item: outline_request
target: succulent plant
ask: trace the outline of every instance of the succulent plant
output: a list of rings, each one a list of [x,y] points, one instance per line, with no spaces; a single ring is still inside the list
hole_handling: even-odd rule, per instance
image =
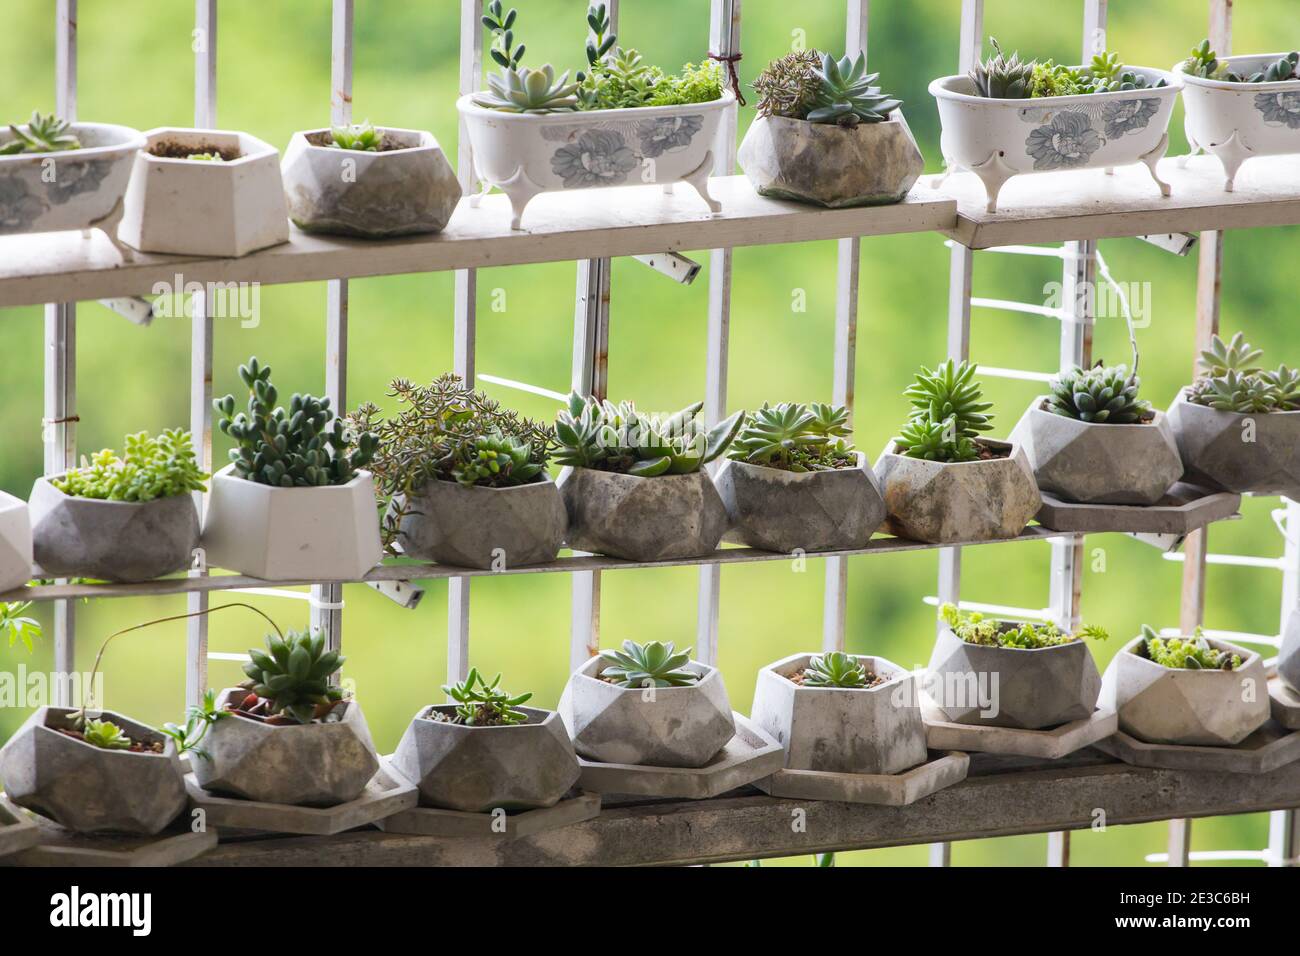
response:
[[[967,437],[956,434],[955,424],[952,420],[936,421],[923,417],[910,420],[902,426],[895,442],[901,454],[915,458],[946,463],[973,461],[980,457],[979,450],[974,441]]]
[[[1208,37],[1197,47],[1193,48],[1190,55],[1181,65],[1182,71],[1190,75],[1206,78],[1215,78],[1222,68],[1215,52],[1211,47]]]
[[[533,460],[532,445],[498,432],[494,432],[476,438],[464,452],[466,459],[453,466],[452,477],[462,485],[471,486],[482,484],[497,487],[515,486],[533,481],[543,471],[543,464]]]
[[[1237,331],[1226,345],[1218,335],[1213,336],[1210,348],[1200,353],[1199,364],[1202,370],[1211,377],[1224,375],[1229,371],[1235,371],[1239,374],[1248,375],[1259,372],[1261,368],[1257,363],[1263,355],[1263,350],[1255,348],[1245,341],[1243,333]]]
[[[977,62],[969,75],[976,88],[977,95],[990,98],[1017,99],[1028,98],[1031,94],[1031,87],[1035,62],[1020,60],[1018,52],[1006,58],[996,38],[989,38],[996,54],[981,63]]]
[[[383,146],[384,134],[373,127],[368,120],[357,124],[330,127],[330,139],[332,145],[340,149],[358,151],[379,151]]]
[[[959,364],[949,359],[932,371],[923,366],[904,393],[912,405],[910,422],[900,430],[898,444],[907,456],[947,462],[975,460],[980,455],[975,440],[979,433],[990,429],[993,416],[986,413],[993,405],[982,401],[982,387],[973,377],[978,367],[965,361]]]
[[[995,38],[990,38],[996,54],[974,68],[969,74],[980,96],[1011,99],[1088,94],[1146,89],[1168,86],[1163,78],[1152,81],[1143,74],[1126,68],[1116,53],[1107,51],[1094,55],[1090,65],[1083,68],[1056,64],[1052,61],[1020,60],[1018,53],[1006,58]]]
[[[1246,342],[1239,331],[1226,345],[1218,335],[1213,337],[1210,348],[1201,352],[1199,364],[1203,375],[1189,388],[1188,401],[1225,411],[1240,413],[1265,413],[1300,409],[1300,373],[1281,364],[1276,370],[1264,371],[1257,363],[1264,353]]]
[[[1126,365],[1107,367],[1099,365],[1087,370],[1077,367],[1055,377],[1050,384],[1049,409],[1055,414],[1089,423],[1132,424],[1152,417],[1149,403],[1138,398],[1140,379],[1135,375],[1130,375]]]
[[[1091,64],[1087,71],[1092,87],[1084,92],[1100,93],[1124,91],[1162,87],[1168,84],[1162,77],[1153,83],[1143,75],[1126,69],[1117,55],[1109,50],[1093,56]]]
[[[501,678],[500,672],[490,683],[475,668],[471,668],[465,680],[449,685],[443,685],[442,690],[457,703],[455,722],[469,726],[490,726],[523,723],[529,716],[516,708],[532,698],[531,692],[513,696],[498,688]]]
[[[756,106],[759,116],[779,116],[797,119],[805,119],[814,106],[822,81],[822,54],[815,49],[808,48],[794,51],[770,62],[755,79],[752,86],[760,94]]]
[[[689,686],[698,683],[699,675],[683,667],[689,662],[691,647],[677,654],[674,642],[651,641],[643,645],[627,639],[620,650],[604,650],[600,655],[605,663],[599,675],[620,687],[628,688]]]
[[[865,688],[871,686],[875,677],[856,657],[842,652],[835,651],[811,657],[803,671],[803,686],[810,687],[841,688]]]
[[[1297,78],[1300,74],[1300,52],[1291,52],[1270,63],[1262,70],[1246,75],[1227,69],[1225,64],[1219,64],[1218,73],[1207,77],[1230,82],[1249,83],[1281,82]],[[1206,74],[1198,73],[1196,75],[1206,76]]]
[[[1260,374],[1240,374],[1233,369],[1223,375],[1202,379],[1195,384],[1188,397],[1193,402],[1223,411],[1246,414],[1251,413],[1265,413],[1278,410],[1280,406],[1278,391]]]
[[[87,459],[83,457],[81,466],[51,480],[51,484],[66,495],[94,499],[130,502],[144,502],[207,489],[203,483],[208,476],[197,465],[189,432],[181,429],[171,429],[154,438],[143,432],[125,436],[125,457],[119,458],[111,449],[103,449]]]
[[[521,44],[515,49],[513,27],[517,18],[517,10],[513,8],[504,13],[501,0],[491,0],[481,18],[482,23],[494,35],[489,52],[493,60],[500,66],[508,69],[518,67],[525,51],[525,46]]]
[[[872,86],[880,74],[866,72],[865,54],[860,52],[856,58],[844,57],[837,61],[828,54],[823,56],[818,87],[806,119],[810,122],[852,127],[862,123],[877,123],[887,120],[888,114],[901,106],[901,101],[882,94],[880,87]]]
[[[1143,642],[1138,645],[1138,653],[1161,666],[1174,669],[1209,670],[1234,670],[1241,666],[1242,660],[1239,654],[1232,654],[1213,648],[1198,627],[1192,637],[1176,637],[1162,638],[1150,626],[1142,625]]]
[[[29,652],[33,650],[33,641],[41,637],[43,632],[39,621],[27,615],[31,607],[31,601],[24,602],[0,602],[0,635],[8,634],[8,646],[12,647],[20,640]]]
[[[578,82],[569,82],[567,70],[556,79],[554,69],[549,63],[538,69],[502,67],[499,73],[488,77],[489,90],[475,95],[474,102],[484,107],[510,113],[548,113],[572,111],[577,108]]]
[[[329,684],[329,677],[339,669],[346,659],[336,651],[325,649],[325,633],[287,630],[284,635],[268,635],[265,639],[266,651],[249,649],[250,661],[242,667],[248,679],[241,686],[257,697],[257,701],[251,704],[246,701],[240,709],[272,718],[284,718],[303,725],[326,715],[345,697],[341,688]]]
[[[982,613],[961,611],[951,603],[944,603],[940,608],[939,617],[959,639],[971,644],[1028,650],[1065,645],[1084,638],[1104,640],[1108,638],[1108,632],[1096,625],[1083,626],[1074,634],[1068,634],[1052,622],[1017,622],[987,618]]]
[[[278,393],[270,378],[272,369],[252,357],[246,365],[241,365],[238,373],[250,392],[246,411],[236,414],[233,394],[214,400],[214,407],[220,414],[218,427],[238,443],[228,454],[241,478],[278,487],[306,487],[344,484],[356,477],[356,471],[372,461],[379,439],[371,432],[354,433],[331,411],[329,399],[294,393],[288,410],[276,405]]]
[[[746,416],[727,454],[733,459],[795,472],[822,471],[851,465],[855,462],[852,445],[843,439],[851,434],[847,408],[817,403],[782,403],[774,407],[767,405]]]
[[[159,731],[174,740],[178,754],[191,753],[202,759],[208,759],[209,755],[200,748],[200,744],[213,724],[231,715],[231,711],[216,706],[216,691],[208,689],[205,693],[202,703],[198,705],[191,705],[186,711],[186,722],[183,726],[168,722]]]
[[[25,153],[46,153],[67,151],[82,148],[82,144],[72,131],[70,124],[54,115],[44,116],[34,110],[25,131],[16,124],[9,124],[9,129],[14,138],[9,142],[0,146],[0,155],[11,155]]]
[[[90,718],[85,721],[82,730],[82,735],[85,742],[102,749],[111,750],[130,750],[133,744],[131,740],[116,723],[109,721]]]
[[[1034,63],[1030,88],[1030,97],[1062,96],[1086,94],[1092,92],[1092,82],[1083,69],[1054,63],[1052,60]]]

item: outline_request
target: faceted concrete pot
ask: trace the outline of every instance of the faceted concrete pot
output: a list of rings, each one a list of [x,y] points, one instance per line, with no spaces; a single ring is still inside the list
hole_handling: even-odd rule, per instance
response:
[[[1242,656],[1242,665],[1233,671],[1175,669],[1163,667],[1135,652],[1143,639],[1139,636],[1125,645],[1108,667],[1103,684],[1103,699],[1118,710],[1121,730],[1147,743],[1190,745],[1231,746],[1241,742],[1268,721],[1270,707],[1261,655],[1224,641],[1210,640],[1213,648]]]
[[[202,745],[209,758],[192,757],[191,768],[200,787],[213,793],[267,803],[330,807],[358,798],[378,769],[379,761],[360,705],[353,699],[337,706],[334,713],[342,712],[338,721],[275,725],[233,714],[212,724]],[[218,708],[235,702],[248,692],[232,687],[219,696]]]
[[[896,203],[904,198],[924,168],[924,160],[901,114],[893,113],[887,121],[850,128],[778,116],[756,117],[741,144],[738,159],[750,182],[761,195],[838,208]]]
[[[153,835],[166,828],[182,811],[186,803],[181,765],[173,742],[155,730],[114,712],[103,711],[99,718],[117,724],[129,737],[142,743],[163,742],[163,753],[143,753],[103,749],[61,733],[56,727],[65,726],[74,709],[41,707],[29,718],[0,751],[0,776],[4,781],[6,795],[14,802],[79,833],[114,832]]]
[[[914,676],[883,657],[856,656],[870,673],[887,678],[883,683],[864,689],[807,687],[787,679],[806,666],[813,655],[795,654],[762,668],[758,674],[751,719],[782,743],[786,751],[785,765],[788,769],[863,774],[896,774],[927,760],[926,738]]]
[[[1010,452],[1007,457],[970,462],[940,463],[900,455],[891,441],[874,467],[889,516],[887,527],[892,533],[908,539],[930,543],[949,543],[1011,538],[1021,533],[1042,504],[1026,452],[1019,444],[985,441],[986,446]]]
[[[1184,391],[1175,399],[1168,413],[1185,470],[1185,480],[1212,488],[1238,493],[1277,494],[1300,499],[1300,411],[1244,414],[1219,410],[1189,402]]]
[[[1280,679],[1295,692],[1300,693],[1300,611],[1293,611],[1288,618],[1283,635],[1277,660],[1277,672]]]
[[[454,705],[423,707],[408,726],[389,762],[399,773],[418,784],[421,805],[474,813],[488,812],[496,809],[523,810],[554,806],[573,786],[581,773],[574,748],[558,713],[524,707],[528,722],[514,725],[473,727],[433,720],[432,712],[454,715]]]
[[[562,474],[558,484],[567,511],[569,524],[567,542],[571,548],[637,561],[654,561],[700,557],[715,550],[728,524],[727,512],[711,479],[703,469],[691,474],[658,476],[649,478],[575,467]]]
[[[856,549],[864,547],[885,518],[885,508],[874,473],[870,469],[863,454],[857,453],[857,466],[829,471],[797,473],[734,460],[727,461],[716,475],[715,484],[731,523],[726,540],[749,546],[788,554],[799,548],[807,552]]]
[[[1044,409],[1045,397],[1035,398],[1009,438],[1024,447],[1040,489],[1070,501],[1089,504],[1154,505],[1182,475],[1182,464],[1168,419],[1159,411],[1151,421],[1139,424],[1113,424],[1085,422],[1052,413]]]
[[[153,252],[221,257],[236,257],[289,240],[289,228],[276,148],[243,132],[196,129],[158,128],[145,133],[149,145],[137,154],[124,201],[125,211],[118,233],[120,239],[136,249]],[[155,155],[149,150],[174,144],[197,153],[235,154],[229,160],[201,161]]]
[[[264,579],[310,581],[360,579],[383,558],[372,475],[363,470],[344,485],[287,488],[270,486],[238,477],[231,465],[214,474],[202,538],[208,564]]]
[[[553,560],[557,556],[567,529],[567,512],[557,487],[548,476],[541,481],[505,488],[465,486],[453,481],[431,480],[410,499],[411,508],[400,524],[400,542],[404,555],[453,565],[498,570]]]
[[[35,563],[50,577],[84,577],[119,582],[143,581],[190,567],[193,550],[199,545],[199,516],[191,494],[184,494],[142,502],[109,501],[65,495],[44,477],[34,483],[30,501]]]
[[[705,766],[735,734],[734,720],[720,672],[715,668],[692,661],[685,666],[702,678],[693,686],[662,688],[622,688],[598,678],[606,662],[595,656],[573,673],[562,695],[558,709],[579,755],[590,760],[614,764],[696,768]]]
[[[295,132],[285,153],[282,169],[289,218],[303,231],[375,238],[438,232],[446,226],[462,194],[461,185],[433,134],[424,131],[378,127],[386,140],[398,143],[400,148],[375,152],[346,150],[330,146],[330,129]]]
[[[25,585],[32,578],[33,546],[28,504],[15,496],[0,491],[0,593]]]
[[[1102,680],[1084,639],[1048,648],[1026,649],[977,645],[963,641],[945,625],[940,628],[928,667],[927,691],[949,721],[1036,730],[1091,717],[1096,706]]]

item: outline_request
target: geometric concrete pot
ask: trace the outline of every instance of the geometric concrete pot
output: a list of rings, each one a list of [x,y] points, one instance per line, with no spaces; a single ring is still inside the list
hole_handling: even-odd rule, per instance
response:
[[[1252,414],[1235,413],[1188,402],[1184,391],[1179,393],[1168,413],[1185,470],[1185,481],[1215,489],[1238,493],[1277,494],[1300,498],[1300,411],[1284,411]]]
[[[1166,668],[1136,653],[1144,638],[1140,636],[1127,643],[1110,664],[1103,679],[1102,700],[1119,711],[1120,730],[1149,744],[1232,746],[1242,741],[1269,720],[1269,698],[1261,655],[1221,640],[1208,641],[1213,648],[1242,656],[1242,665],[1234,670]]]
[[[381,560],[382,553],[371,472],[360,470],[346,484],[310,487],[276,487],[237,477],[231,464],[213,475],[202,540],[208,564],[266,580],[353,580],[361,578]]]
[[[807,666],[813,654],[802,653],[777,661],[759,671],[750,718],[785,746],[787,769],[862,774],[895,774],[926,761],[927,754],[925,732],[920,710],[915,676],[882,657],[854,656],[870,673],[886,680],[870,688],[827,688],[798,685],[788,678]]]
[[[1092,717],[1099,695],[1101,679],[1085,639],[1075,640],[1066,644],[1034,649],[1011,648],[974,644],[962,640],[946,625],[941,625],[928,667],[926,690],[946,719],[955,723],[1039,730]]]
[[[704,469],[688,474],[647,477],[575,467],[561,474],[558,484],[567,512],[569,524],[567,542],[571,548],[636,561],[674,560],[704,556],[715,550],[728,524],[726,509],[708,473]]]
[[[30,502],[35,562],[49,577],[84,577],[117,582],[144,581],[190,567],[193,550],[199,545],[199,516],[192,496],[187,493],[141,502],[103,500],[67,495],[42,476],[33,486]]]
[[[480,814],[497,809],[523,810],[554,806],[573,786],[581,773],[573,746],[558,713],[532,708],[518,708],[528,715],[527,722],[508,725],[468,726],[430,719],[433,712],[454,716],[455,706],[446,705],[421,708],[408,726],[389,762],[398,772],[418,785],[421,805]]]
[[[0,593],[25,585],[32,578],[33,547],[28,505],[23,500],[0,491]]]
[[[40,841],[40,830],[35,820],[25,814],[10,802],[0,796],[0,857],[28,849]]]
[[[418,806],[378,821],[376,825],[385,832],[449,838],[476,837],[493,840],[512,840],[594,819],[601,813],[601,795],[574,790],[570,795],[548,807],[508,813],[473,813],[422,806]]]
[[[724,540],[766,550],[792,554],[796,549],[813,552],[864,548],[885,517],[885,507],[874,475],[862,453],[855,453],[857,466],[829,470],[798,473],[735,460],[727,460],[713,480],[732,524]]]
[[[0,751],[0,777],[4,779],[6,794],[13,802],[53,820],[67,829],[82,833],[114,832],[153,835],[167,827],[184,810],[185,800],[181,766],[173,741],[155,730],[113,712],[103,711],[99,718],[116,724],[128,736],[140,743],[164,742],[163,753],[103,749],[53,729],[67,724],[67,718],[77,711],[70,708],[41,707],[36,710]]]
[[[430,479],[408,498],[409,509],[401,521],[399,541],[405,556],[453,565],[496,570],[554,560],[562,544],[567,527],[567,514],[559,492],[551,478],[543,474],[539,481],[508,487],[463,486],[459,482]]]
[[[947,543],[1012,538],[1020,534],[1041,506],[1041,498],[1025,451],[1019,444],[980,440],[986,448],[1004,453],[1004,457],[966,462],[943,463],[900,455],[891,440],[874,466],[888,512],[887,530],[901,537],[926,543]]]
[[[692,661],[682,667],[701,676],[695,685],[657,688],[622,688],[597,677],[609,662],[597,655],[581,666],[569,679],[557,708],[579,755],[593,761],[612,764],[696,768],[706,765],[737,732],[721,675],[718,669]]]
[[[1090,504],[1154,505],[1182,475],[1182,465],[1170,425],[1162,412],[1154,412],[1154,418],[1144,423],[1118,424],[1086,422],[1045,411],[1043,397],[1035,398],[1012,433],[1011,440],[1020,442],[1028,455],[1039,489],[1069,501]]]
[[[333,147],[329,128],[294,133],[285,154],[282,169],[289,218],[303,231],[378,238],[442,231],[453,212],[462,193],[461,185],[433,134],[424,131],[376,127],[386,144],[395,142],[398,148],[375,151],[347,150]]]
[[[321,723],[274,725],[233,714],[212,724],[201,746],[209,758],[195,756],[190,763],[198,785],[215,794],[268,803],[329,807],[357,799],[380,766],[360,705],[350,699],[333,709],[340,719]],[[233,687],[224,691],[216,703],[219,709],[248,693]]]
[[[923,158],[901,114],[891,114],[886,122],[860,124],[851,128],[778,116],[756,117],[739,148],[739,163],[759,195],[839,208],[897,203],[906,195],[924,168]]]
[[[1277,660],[1277,673],[1279,678],[1294,691],[1300,694],[1300,611],[1293,611],[1289,616],[1283,633]]]
[[[121,240],[136,249],[152,252],[233,258],[289,240],[289,228],[276,148],[246,133],[201,129],[158,128],[145,133],[149,146],[137,154],[124,200],[125,212],[118,234]],[[156,148],[168,152],[216,153],[230,158],[219,161],[193,160],[150,152]]]

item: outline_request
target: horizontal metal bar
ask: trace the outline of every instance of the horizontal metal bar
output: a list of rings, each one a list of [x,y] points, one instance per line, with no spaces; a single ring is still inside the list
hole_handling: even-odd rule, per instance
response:
[[[1272,558],[1248,555],[1222,554],[1207,554],[1205,563],[1212,564],[1262,568],[1278,570],[1285,570],[1286,563],[1284,558]],[[1179,553],[1167,553],[1161,556],[1166,560],[1180,562],[1185,561],[1185,554]]]
[[[1066,310],[1034,304],[1015,301],[982,297],[971,297],[971,306],[997,310],[1031,314],[1058,320],[1062,320],[1068,317]]]
[[[980,364],[979,373],[984,376],[1030,381],[1049,382],[1056,378],[1055,374],[1016,369],[988,366]]]
[[[476,375],[476,379],[481,382],[486,382],[552,399],[562,403],[567,399],[567,395],[542,387],[480,372]]]
[[[958,609],[1009,618],[1035,620],[1051,620],[1053,616],[1051,608],[1032,609],[1010,606],[969,601],[959,601]],[[941,602],[937,596],[928,595],[923,598],[924,603],[933,606],[938,606]]]
[[[1256,633],[1202,628],[1201,633],[1208,638],[1238,643],[1260,644],[1271,647],[1279,647],[1281,640],[1280,635],[1265,635]],[[1183,635],[1180,628],[1161,628],[1159,632],[1160,636],[1171,637],[1177,637]]]

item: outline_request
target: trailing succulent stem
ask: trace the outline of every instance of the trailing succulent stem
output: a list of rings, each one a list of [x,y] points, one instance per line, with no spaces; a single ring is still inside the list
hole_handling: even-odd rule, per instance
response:
[[[851,435],[847,408],[817,403],[782,403],[774,407],[767,405],[746,416],[728,452],[732,459],[794,472],[820,471],[852,466],[857,463],[852,444],[845,439]]]
[[[923,366],[904,393],[912,405],[909,422],[900,430],[896,443],[903,455],[940,462],[972,461],[980,457],[978,434],[990,429],[993,416],[987,412],[993,405],[982,400],[982,386],[973,376],[978,367],[965,361],[959,364],[950,359],[933,370]]]
[[[1143,640],[1138,646],[1138,653],[1161,666],[1174,669],[1209,670],[1235,670],[1243,663],[1239,654],[1232,654],[1213,648],[1198,627],[1192,637],[1176,637],[1162,638],[1149,626],[1143,624],[1142,631]]]
[[[1263,370],[1258,363],[1264,353],[1246,342],[1242,333],[1237,332],[1227,344],[1216,335],[1209,349],[1202,351],[1199,362],[1202,374],[1189,390],[1188,401],[1224,411],[1245,414],[1300,410],[1300,372],[1283,365],[1274,370]]]
[[[1138,398],[1140,379],[1123,365],[1104,367],[1100,364],[1089,370],[1076,367],[1055,377],[1050,384],[1049,409],[1054,414],[1090,423],[1131,424],[1147,420],[1154,416],[1149,403]]]
[[[170,429],[155,438],[143,432],[125,436],[125,455],[120,459],[111,449],[103,449],[87,459],[83,457],[81,466],[51,480],[54,487],[68,496],[114,501],[143,502],[204,490],[208,475],[200,470],[195,459],[190,433],[181,429]]]
[[[1149,89],[1167,86],[1167,81],[1161,78],[1153,82],[1143,75],[1125,67],[1117,54],[1107,50],[1095,55],[1087,67],[1077,67],[1057,64],[1051,60],[1020,60],[1018,53],[1006,56],[995,38],[989,38],[995,53],[970,71],[968,75],[974,84],[977,95],[990,98],[1017,99],[1090,94]]]
[[[1017,622],[987,618],[979,612],[963,612],[950,602],[940,607],[939,617],[959,639],[971,644],[1028,650],[1065,645],[1084,638],[1103,640],[1108,639],[1108,632],[1096,625],[1085,626],[1072,635],[1063,631],[1054,623]]]
[[[529,716],[517,708],[533,697],[531,692],[513,696],[498,688],[502,677],[499,673],[489,683],[475,668],[471,668],[465,680],[449,685],[443,685],[442,689],[457,705],[453,722],[470,726],[491,726],[516,724],[526,722]]]
[[[604,650],[600,655],[604,663],[599,676],[621,687],[628,688],[691,686],[699,682],[699,675],[684,667],[690,660],[691,647],[677,654],[674,642],[651,641],[643,645],[627,639],[620,650]]]
[[[860,689],[870,687],[875,681],[875,675],[870,672],[864,664],[855,657],[846,653],[837,651],[812,656],[803,671],[802,684],[807,687],[842,688],[855,688]]]
[[[324,632],[290,631],[283,634],[268,635],[265,639],[266,651],[249,649],[250,661],[242,667],[247,678],[240,686],[255,696],[255,700],[245,699],[236,709],[266,718],[271,723],[308,723],[325,717],[345,698],[342,689],[329,683],[330,677],[347,659],[336,651],[326,649]]]
[[[82,144],[72,131],[70,124],[54,115],[44,116],[34,111],[25,130],[15,124],[10,124],[9,129],[13,137],[11,141],[0,146],[0,155],[12,155],[26,153],[36,154],[69,151],[82,148]]]

